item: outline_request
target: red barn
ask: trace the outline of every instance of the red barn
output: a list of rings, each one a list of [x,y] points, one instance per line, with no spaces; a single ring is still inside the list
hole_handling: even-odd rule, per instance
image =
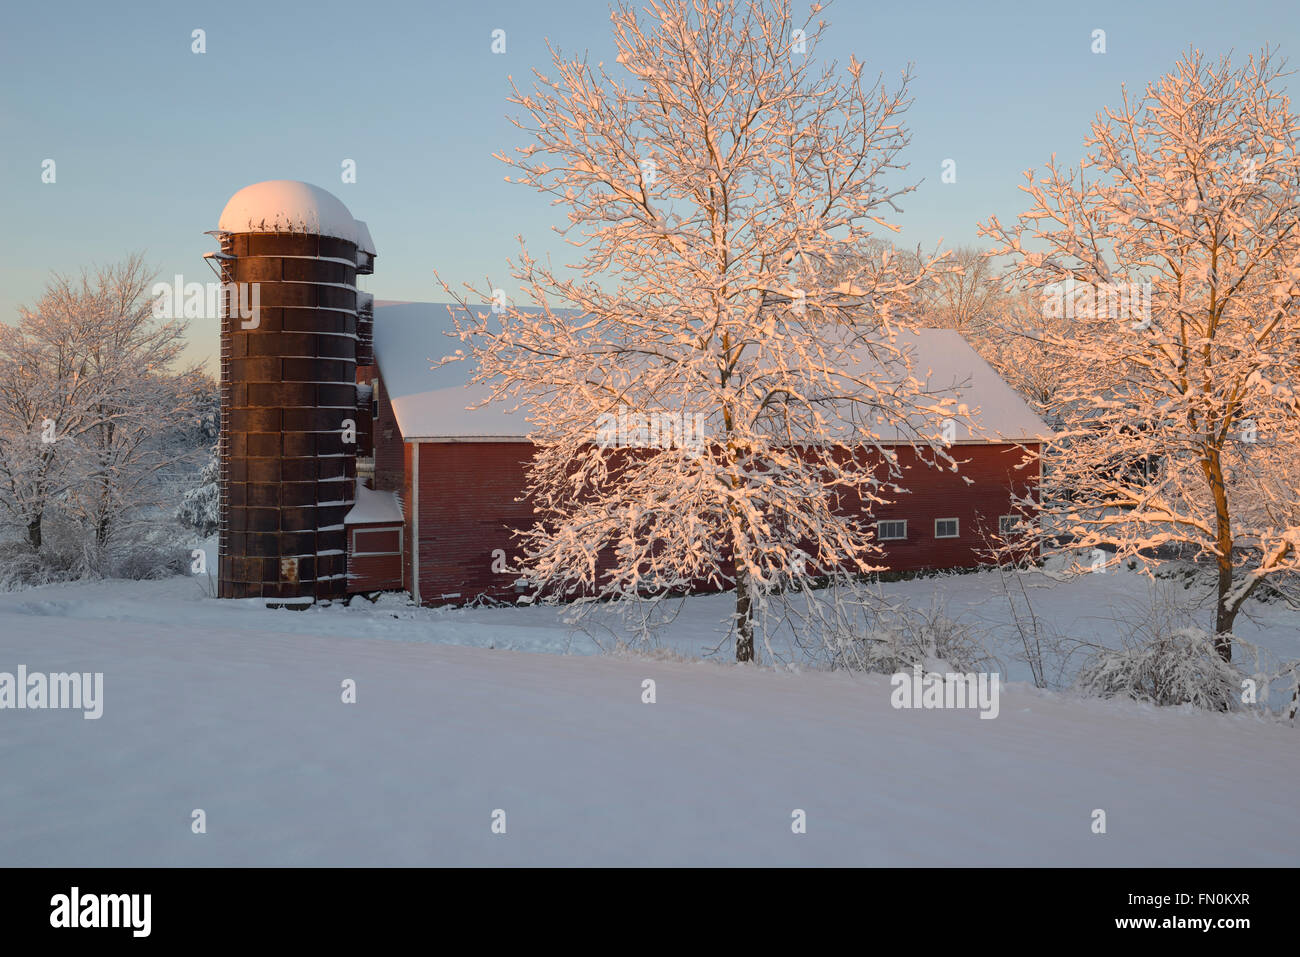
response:
[[[444,333],[452,327],[446,304],[404,303],[376,307],[374,315],[374,365],[358,368],[358,381],[372,387],[372,420],[362,432],[373,445],[358,450],[374,457],[359,463],[356,505],[347,516],[350,591],[405,589],[421,604],[466,603],[482,596],[511,600],[515,597],[513,530],[532,526],[532,508],[521,500],[532,449],[524,416],[495,408],[465,409],[486,393],[468,385],[468,362],[433,370],[431,365],[461,346]],[[961,471],[938,470],[921,462],[914,446],[900,435],[894,446],[905,472],[906,494],[877,513],[877,535],[885,551],[883,561],[893,570],[951,569],[978,565],[988,537],[1014,521],[1012,500],[1036,489],[1040,474],[1038,453],[1048,428],[955,330],[923,330],[911,339],[914,373],[935,390],[945,390],[974,411],[972,427],[958,426],[954,438]],[[373,489],[361,485],[369,474]]]

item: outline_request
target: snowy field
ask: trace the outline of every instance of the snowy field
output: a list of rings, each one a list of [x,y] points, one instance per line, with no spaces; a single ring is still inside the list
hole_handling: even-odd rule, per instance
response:
[[[729,649],[708,660],[728,598],[692,598],[658,652],[605,654],[591,637],[572,635],[552,608],[415,609],[394,598],[294,613],[208,599],[196,579],[78,583],[0,594],[0,670],[104,672],[103,716],[84,721],[79,711],[0,710],[0,862],[13,865],[839,864],[844,865],[1296,865],[1300,859],[1295,797],[1300,791],[1300,731],[1246,715],[1225,716],[1036,690],[1008,647],[995,649],[1008,668],[997,720],[981,720],[976,711],[894,710],[888,676],[817,673],[728,665]],[[1038,589],[1034,605],[1057,625],[1104,641],[1149,602],[1147,579],[1122,571]],[[889,584],[889,594],[924,608],[934,602],[994,632],[1008,613],[995,572]],[[1298,615],[1279,604],[1254,605],[1240,632],[1283,658],[1300,657]],[[193,810],[206,813],[206,834],[191,833]],[[1106,811],[1107,834],[1091,831],[1095,809]],[[807,833],[790,830],[794,810],[807,813]],[[356,704],[341,701],[344,679],[356,682]],[[656,681],[656,703],[641,701],[646,678]],[[506,833],[491,831],[497,809],[505,811]]]

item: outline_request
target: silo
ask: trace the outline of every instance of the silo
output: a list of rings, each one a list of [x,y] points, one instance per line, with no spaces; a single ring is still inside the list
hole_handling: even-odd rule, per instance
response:
[[[302,604],[347,594],[345,516],[354,501],[356,449],[347,420],[356,420],[357,288],[358,263],[369,272],[374,250],[359,251],[361,232],[344,204],[325,190],[297,181],[268,181],[240,189],[225,206],[216,233],[222,251],[214,256],[230,294],[224,298],[221,321],[221,379],[222,425],[220,448],[221,516],[219,559],[219,595],[228,598],[262,598],[277,604]]]

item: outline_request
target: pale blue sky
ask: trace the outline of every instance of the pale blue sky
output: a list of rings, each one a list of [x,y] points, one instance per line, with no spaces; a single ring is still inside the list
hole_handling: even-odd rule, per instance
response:
[[[547,65],[546,37],[563,50],[612,61],[607,2],[576,0],[441,2],[146,2],[124,4],[39,2],[9,5],[0,16],[0,317],[11,322],[18,304],[35,302],[51,270],[72,271],[142,249],[164,278],[211,279],[201,258],[226,199],[243,185],[266,179],[303,179],[332,191],[369,225],[379,251],[376,274],[362,283],[380,299],[441,299],[433,268],[454,282],[491,276],[505,286],[505,263],[523,232],[535,253],[563,252],[548,231],[560,215],[531,191],[503,181],[506,170],[489,156],[520,141],[507,120],[507,80]],[[975,243],[977,223],[994,213],[1010,219],[1024,207],[1017,190],[1021,170],[1042,165],[1052,152],[1075,158],[1095,111],[1117,102],[1121,82],[1139,88],[1169,69],[1189,44],[1215,55],[1232,50],[1242,56],[1272,42],[1300,66],[1300,1],[1138,0],[1062,4],[991,2],[837,2],[825,12],[832,25],[820,55],[855,56],[890,78],[914,61],[911,174],[925,181],[899,218],[905,243]],[[216,352],[216,322],[203,320],[191,326],[191,357],[202,360]],[[1090,53],[1092,30],[1107,31],[1107,54]],[[507,54],[490,53],[491,31],[506,30]],[[939,182],[945,158],[957,160],[957,183]],[[357,183],[340,182],[342,160],[356,160]],[[207,53],[191,53],[191,32],[205,29]],[[57,183],[41,183],[42,160],[57,163]]]

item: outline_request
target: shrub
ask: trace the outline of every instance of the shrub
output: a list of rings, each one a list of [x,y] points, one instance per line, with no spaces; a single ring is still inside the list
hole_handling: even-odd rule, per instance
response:
[[[1143,642],[1129,642],[1121,649],[1099,649],[1085,662],[1076,678],[1076,687],[1082,692],[1103,697],[1123,696],[1163,706],[1190,705],[1207,710],[1228,711],[1240,707],[1241,674],[1219,657],[1211,636],[1200,628],[1189,626],[1158,634]]]
[[[966,673],[987,671],[994,663],[968,625],[947,615],[946,610],[936,605],[928,609],[894,608],[882,615],[875,625],[845,648],[840,664],[854,669],[887,674],[909,671],[916,666],[932,670],[942,670]]]
[[[46,546],[38,552],[34,551],[24,542],[0,542],[0,591],[12,591],[42,585],[75,580],[80,577],[84,570],[80,555],[75,551]]]
[[[124,548],[112,566],[112,577],[135,580],[155,580],[188,573],[191,559],[190,549],[173,543],[138,543]]]

